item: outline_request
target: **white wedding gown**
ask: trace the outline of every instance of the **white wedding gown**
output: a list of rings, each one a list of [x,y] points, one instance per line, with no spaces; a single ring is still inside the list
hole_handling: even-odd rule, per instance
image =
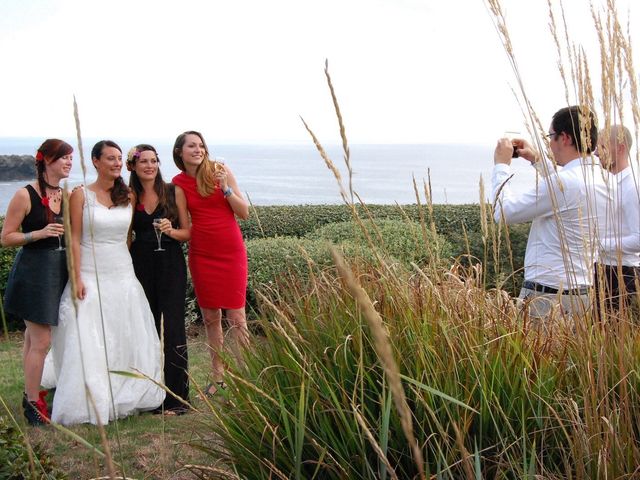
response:
[[[125,371],[146,376],[158,382],[162,381],[161,349],[152,314],[142,287],[136,278],[126,242],[129,225],[132,217],[132,206],[108,208],[97,202],[95,193],[85,188],[85,202],[81,246],[81,275],[86,288],[86,297],[77,303],[77,311],[72,299],[71,282],[67,284],[62,296],[59,312],[59,325],[53,329],[51,350],[45,363],[44,386],[56,386],[51,421],[66,425],[81,423],[105,424],[114,419],[124,417],[137,412],[157,408],[163,401],[166,392],[149,380],[121,375],[113,371]],[[91,396],[86,395],[85,384]]]

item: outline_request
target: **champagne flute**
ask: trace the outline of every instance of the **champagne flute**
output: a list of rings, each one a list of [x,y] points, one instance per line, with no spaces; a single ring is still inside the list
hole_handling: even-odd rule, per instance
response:
[[[163,219],[164,218],[154,218],[153,220],[153,224],[158,244],[158,248],[157,248],[153,251],[164,251],[166,250],[162,248],[161,244],[161,240],[162,232],[160,229],[160,224]]]
[[[53,219],[55,224],[63,225],[64,223],[63,215],[60,213],[61,214],[54,215]],[[60,251],[64,250],[66,249],[62,245],[61,239],[62,235],[58,235],[57,237],[59,245],[59,247],[55,250]]]
[[[224,171],[225,158],[223,157],[215,157],[214,160],[213,166],[214,174],[215,174],[220,171]],[[219,186],[217,182],[216,181],[215,188],[219,188]]]

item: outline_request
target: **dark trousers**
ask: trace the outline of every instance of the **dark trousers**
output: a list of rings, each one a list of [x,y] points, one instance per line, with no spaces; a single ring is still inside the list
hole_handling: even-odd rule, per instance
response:
[[[131,252],[135,273],[143,287],[155,320],[158,335],[161,336],[161,319],[163,320],[164,362],[164,382],[169,390],[186,401],[189,397],[188,365],[187,342],[185,328],[185,298],[187,277],[185,260],[179,243],[175,242],[163,244],[164,252],[155,251],[156,243],[136,242],[132,243]],[[167,410],[186,408],[184,404],[167,392],[163,407]]]
[[[602,314],[602,309],[609,314],[614,313],[618,313],[622,308],[626,311],[632,308],[632,314],[637,316],[639,301],[638,283],[640,283],[640,267],[620,266],[595,263],[594,282],[596,305],[596,311]]]

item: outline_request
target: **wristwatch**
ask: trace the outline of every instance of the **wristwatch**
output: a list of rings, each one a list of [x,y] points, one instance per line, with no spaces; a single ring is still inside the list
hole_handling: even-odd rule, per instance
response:
[[[233,194],[233,191],[231,187],[229,185],[226,190],[223,191],[223,194],[225,198],[227,198]]]

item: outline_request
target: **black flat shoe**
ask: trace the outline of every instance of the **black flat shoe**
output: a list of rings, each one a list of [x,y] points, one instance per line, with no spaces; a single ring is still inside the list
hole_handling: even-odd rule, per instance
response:
[[[26,393],[24,393],[22,402],[22,406],[24,411],[24,415],[29,425],[34,426],[41,426],[50,423],[49,417],[41,411],[39,404],[35,401],[29,401]]]

